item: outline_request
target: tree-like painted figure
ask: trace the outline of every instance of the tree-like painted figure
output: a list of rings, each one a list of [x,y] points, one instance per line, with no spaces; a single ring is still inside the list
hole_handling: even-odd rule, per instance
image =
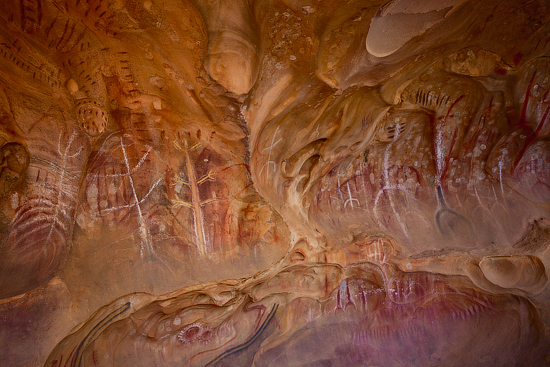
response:
[[[174,145],[179,151],[183,152],[185,159],[187,182],[177,176],[175,184],[180,183],[189,187],[191,191],[191,203],[181,200],[178,195],[178,200],[172,200],[175,206],[183,205],[192,209],[194,216],[194,224],[197,243],[201,256],[205,256],[205,247],[204,220],[201,208],[206,205],[218,200],[214,192],[214,197],[205,201],[201,202],[199,191],[199,186],[209,180],[214,180],[211,169],[204,177],[197,179],[190,157],[189,152],[199,147],[201,143],[197,143],[190,147],[189,146],[187,140],[183,139],[183,147],[174,141]]]

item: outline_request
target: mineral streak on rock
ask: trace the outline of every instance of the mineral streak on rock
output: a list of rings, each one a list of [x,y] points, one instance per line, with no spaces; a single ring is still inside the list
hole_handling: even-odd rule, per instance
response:
[[[0,2],[0,341],[4,366],[174,366],[547,366],[550,362],[550,249],[550,1],[396,0],[237,0],[5,0]]]

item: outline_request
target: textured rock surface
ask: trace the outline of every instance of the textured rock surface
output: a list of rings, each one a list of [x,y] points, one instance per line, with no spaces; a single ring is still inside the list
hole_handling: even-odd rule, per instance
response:
[[[2,366],[154,366],[158,365],[221,366],[544,366],[550,364],[550,287],[548,283],[550,257],[550,1],[343,1],[5,0],[0,3],[0,349],[10,351],[2,356]]]

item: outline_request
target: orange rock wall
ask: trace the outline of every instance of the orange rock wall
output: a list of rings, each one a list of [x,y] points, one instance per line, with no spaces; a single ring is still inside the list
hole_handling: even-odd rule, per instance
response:
[[[546,1],[398,0],[382,1],[16,0],[4,0],[0,5],[0,340],[2,365],[11,366],[269,366],[494,366],[550,364],[550,289],[547,281],[550,262],[550,2]]]

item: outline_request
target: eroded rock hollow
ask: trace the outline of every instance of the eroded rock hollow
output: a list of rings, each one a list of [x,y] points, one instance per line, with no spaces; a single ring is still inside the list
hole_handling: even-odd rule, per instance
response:
[[[550,366],[550,54],[550,1],[444,0],[343,1],[339,0],[3,0],[0,4],[0,341],[2,366]]]

